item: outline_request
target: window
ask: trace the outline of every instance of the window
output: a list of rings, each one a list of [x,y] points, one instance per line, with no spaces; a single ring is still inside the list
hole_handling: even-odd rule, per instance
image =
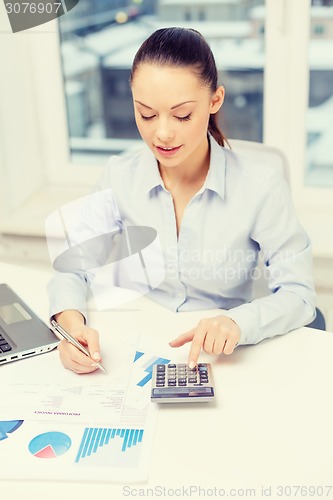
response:
[[[307,115],[307,165],[305,175],[307,185],[328,187],[333,185],[333,159],[332,154],[333,132],[333,57],[333,2],[317,1],[311,6],[311,34],[309,42],[309,72],[310,76],[309,87],[309,107]]]
[[[325,32],[325,27],[323,25],[319,24],[318,24],[313,27],[312,31],[314,35],[323,35]]]
[[[100,152],[121,151],[140,140],[135,124],[129,81],[130,69],[135,52],[146,37],[161,26],[181,25],[195,27],[205,36],[212,48],[220,75],[220,83],[224,84],[227,94],[220,125],[228,137],[260,141],[263,137],[263,86],[264,46],[263,31],[264,19],[263,0],[224,1],[218,0],[169,0],[135,2],[130,8],[127,1],[114,2],[110,12],[110,1],[104,4],[104,11],[109,17],[108,24],[100,22],[103,3],[91,2],[89,16],[85,0],[81,0],[78,6],[59,20],[61,54],[71,154],[73,162],[92,153],[94,163]],[[100,154],[101,163],[105,161],[105,155]],[[262,30],[255,30],[258,24]]]
[[[148,31],[167,23],[197,27],[209,40],[216,58],[227,93],[222,126],[229,137],[259,140],[284,150],[291,167],[291,184],[294,201],[302,222],[314,238],[315,250],[326,256],[331,255],[333,250],[331,214],[333,210],[332,181],[333,164],[326,150],[331,146],[332,116],[332,0],[313,1],[307,0],[237,0],[104,0],[80,0],[78,6],[60,19],[19,34],[12,34],[4,9],[0,7],[1,54],[0,131],[0,156],[2,179],[0,186],[0,229],[2,233],[44,236],[44,219],[51,210],[88,192],[99,176],[109,155],[121,153],[136,146],[139,140],[131,121],[132,108],[127,78],[131,58]],[[324,34],[316,37],[313,33],[313,23],[325,26]],[[323,10],[327,14],[319,20],[314,17],[315,9]],[[122,103],[126,112],[122,115],[117,107],[118,101]],[[206,14],[203,22],[197,18],[201,9]],[[109,31],[113,32],[111,49]],[[192,20],[186,21],[186,11]],[[112,108],[106,109],[105,102]]]
[[[205,21],[206,17],[205,12],[206,11],[202,9],[201,11],[200,9],[198,16],[200,21]]]

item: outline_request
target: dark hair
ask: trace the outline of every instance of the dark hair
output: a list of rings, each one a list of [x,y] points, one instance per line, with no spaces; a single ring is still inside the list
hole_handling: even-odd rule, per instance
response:
[[[140,64],[147,62],[159,65],[174,65],[184,67],[192,67],[202,82],[210,88],[212,92],[215,92],[218,86],[218,75],[215,60],[212,52],[208,44],[202,35],[197,30],[177,27],[170,27],[157,30],[145,40],[135,55],[130,76],[130,83],[132,83],[135,73]],[[208,130],[221,146],[225,146],[226,139],[219,127],[218,122],[218,113],[210,114]]]

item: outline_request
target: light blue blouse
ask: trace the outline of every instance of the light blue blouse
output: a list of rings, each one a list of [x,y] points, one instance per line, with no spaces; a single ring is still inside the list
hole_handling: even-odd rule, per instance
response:
[[[186,311],[219,308],[239,325],[241,332],[241,344],[254,344],[265,338],[284,333],[308,323],[315,317],[315,296],[312,272],[312,261],[310,241],[297,219],[288,186],[281,174],[268,165],[255,163],[219,145],[210,136],[211,150],[210,167],[204,184],[187,205],[182,219],[178,238],[172,196],[163,184],[155,157],[146,146],[134,153],[111,158],[94,191],[101,194],[99,205],[92,197],[84,214],[84,227],[82,240],[124,226],[145,226],[156,229],[164,265],[162,279],[146,294],[149,298],[174,311]],[[78,309],[86,316],[86,297],[91,275],[74,268],[72,272],[56,272],[49,284],[50,316],[66,309]],[[268,278],[271,295],[252,300],[252,284],[263,271]],[[266,267],[260,271],[256,268],[259,250],[262,252]]]

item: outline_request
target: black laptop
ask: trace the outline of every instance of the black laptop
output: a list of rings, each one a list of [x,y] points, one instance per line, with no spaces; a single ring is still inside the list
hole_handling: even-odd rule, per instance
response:
[[[7,284],[0,284],[0,365],[53,350],[59,344],[59,340],[52,331],[25,303]]]

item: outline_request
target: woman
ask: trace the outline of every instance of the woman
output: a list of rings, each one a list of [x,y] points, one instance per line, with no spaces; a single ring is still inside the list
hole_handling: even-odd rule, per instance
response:
[[[196,365],[201,349],[210,354],[231,354],[238,344],[254,344],[265,338],[290,331],[311,321],[315,315],[310,246],[308,238],[296,218],[288,189],[282,177],[267,166],[254,164],[225,148],[226,141],[219,128],[217,116],[224,100],[224,88],[218,85],[216,65],[211,50],[202,36],[193,29],[167,28],[155,31],[142,45],[135,56],[130,79],[136,123],[146,147],[125,157],[112,158],[96,190],[112,189],[117,205],[119,224],[155,227],[160,239],[165,265],[165,278],[150,294],[150,298],[175,311],[215,308],[224,309],[219,316],[202,320],[189,331],[169,343],[176,348],[190,341],[189,365]],[[101,361],[98,333],[85,324],[84,301],[85,279],[80,273],[66,274],[59,273],[50,282],[51,315],[66,329],[87,346],[93,359]],[[63,365],[79,374],[97,370],[95,363],[64,341],[58,346]],[[259,250],[263,252],[269,275],[271,295],[251,302],[252,278]]]

